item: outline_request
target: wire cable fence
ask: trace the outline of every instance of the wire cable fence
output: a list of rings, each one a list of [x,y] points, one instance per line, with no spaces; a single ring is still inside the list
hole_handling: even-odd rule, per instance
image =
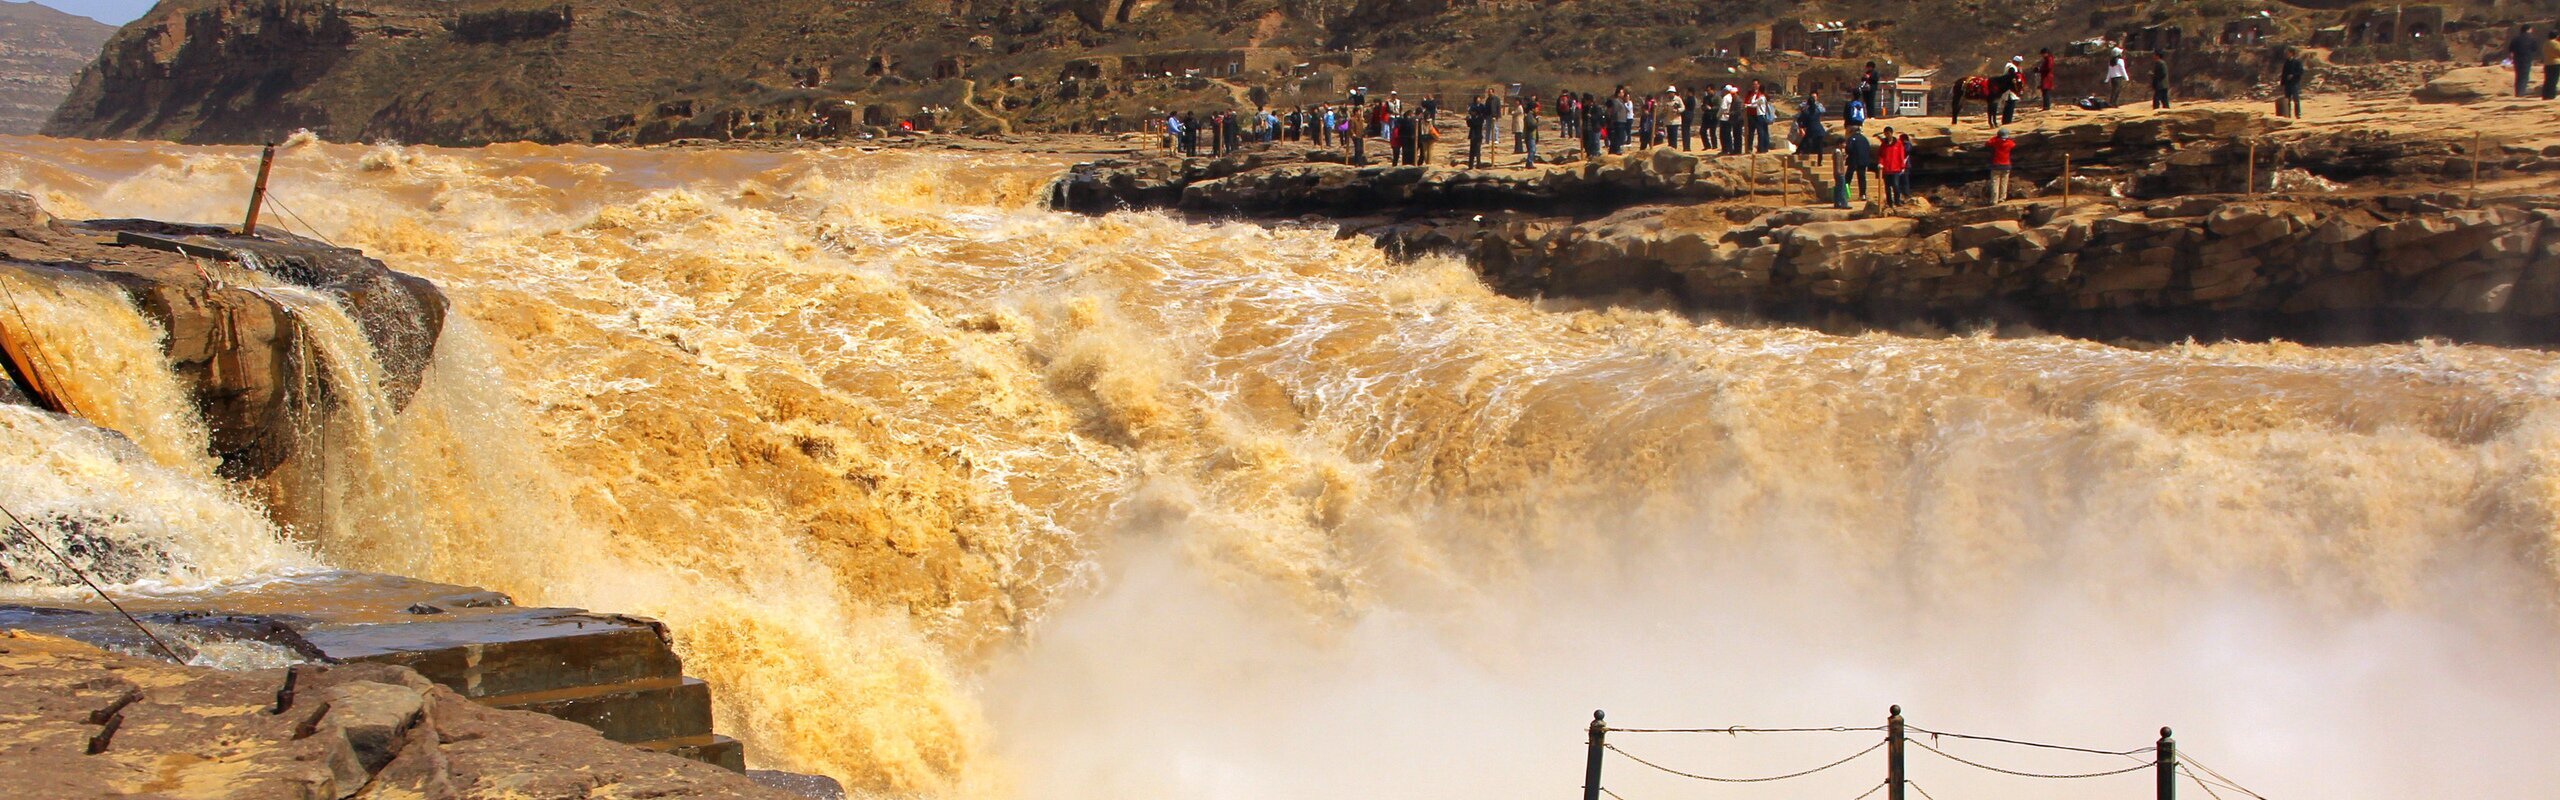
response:
[[[2082,780],[2154,772],[2156,800],[2174,800],[2182,779],[2202,789],[2211,800],[2227,800],[2221,792],[2227,790],[2255,800],[2269,799],[2180,751],[2170,728],[2161,728],[2159,741],[2149,747],[2115,750],[1992,736],[1939,731],[1907,725],[1898,706],[1893,706],[1883,726],[1616,728],[1607,725],[1605,713],[1596,711],[1590,725],[1584,791],[1584,800],[1625,800],[1600,782],[1605,764],[1611,754],[1658,772],[1683,779],[1722,784],[1763,784],[1795,780],[1835,770],[1883,750],[1887,759],[1886,779],[1852,800],[1865,800],[1882,792],[1887,800],[1908,800],[1906,792],[1916,793],[1924,800],[1936,799],[1910,778],[1906,746],[1914,747],[1961,765],[2006,776],[2040,780]],[[1676,768],[1626,751],[1606,739],[1609,734],[1716,734],[1734,738],[1756,734],[1849,733],[1883,733],[1882,740],[1852,754],[1809,769],[1759,777],[1714,776]],[[2082,772],[2043,771],[1998,765],[1976,754],[1959,755],[1944,748],[1950,740],[2127,759],[2136,762],[2122,767]]]

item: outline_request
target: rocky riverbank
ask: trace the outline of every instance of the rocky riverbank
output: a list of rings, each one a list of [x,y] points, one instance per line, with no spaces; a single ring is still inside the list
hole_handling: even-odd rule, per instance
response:
[[[2235,336],[2350,341],[2436,336],[2497,341],[2560,342],[2560,196],[2552,185],[2560,173],[2560,112],[2477,89],[2488,73],[2466,70],[2432,84],[2428,96],[2458,96],[2415,114],[2426,126],[2401,125],[2382,101],[2359,101],[2304,122],[2223,104],[2160,112],[2056,112],[2021,121],[2014,199],[1992,205],[1982,176],[1985,130],[1938,120],[1885,120],[1914,134],[1916,205],[1889,210],[1865,201],[1843,210],[1809,202],[1832,171],[1783,156],[1705,156],[1660,148],[1533,169],[1350,166],[1339,152],[1292,145],[1255,146],[1214,159],[1155,156],[1080,164],[1054,186],[1052,206],[1086,213],[1155,208],[1213,217],[1331,225],[1404,257],[1438,252],[1466,257],[1496,287],[1515,294],[1607,299],[1647,297],[1695,310],[1848,325],[2023,323],[2076,334],[2164,339]]]
[[[588,727],[538,714],[485,707],[402,666],[368,664],[228,671],[182,666],[114,653],[75,640],[0,630],[0,763],[0,794],[12,797],[435,798],[796,798],[719,767],[615,744]]]
[[[331,388],[327,366],[316,362],[312,339],[319,334],[276,287],[313,290],[337,301],[360,328],[387,376],[382,391],[396,407],[416,393],[442,330],[447,300],[429,281],[394,271],[358,252],[278,232],[243,237],[226,228],[135,220],[66,221],[53,218],[26,195],[0,192],[0,268],[14,284],[40,287],[63,281],[105,282],[128,294],[165,331],[167,356],[203,417],[227,477],[263,477],[295,454],[298,426],[333,407],[347,387]],[[0,344],[17,399],[75,414],[72,401],[49,387],[77,377],[47,374],[67,368],[26,332],[10,335],[19,319],[0,326]]]

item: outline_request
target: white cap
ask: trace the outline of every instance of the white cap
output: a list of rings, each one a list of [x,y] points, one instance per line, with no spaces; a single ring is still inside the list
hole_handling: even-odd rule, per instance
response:
[[[2013,56],[2012,61],[2014,63],[2023,63],[2023,56]]]
[[[1676,86],[1667,87],[1667,92],[1670,93],[1676,94],[1680,91]]]

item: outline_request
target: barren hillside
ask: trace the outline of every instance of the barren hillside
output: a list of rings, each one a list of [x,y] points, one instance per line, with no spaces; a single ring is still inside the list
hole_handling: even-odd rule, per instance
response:
[[[70,89],[75,75],[96,56],[115,28],[92,19],[65,13],[36,3],[0,1],[0,134],[35,134]]]
[[[1786,85],[1845,74],[1861,62],[1967,71],[2008,55],[2104,35],[2170,51],[2193,91],[2230,93],[2256,82],[2275,43],[2311,43],[2331,28],[2340,61],[2476,61],[2513,20],[2560,16],[2560,0],[2465,0],[2437,6],[2308,0],[2255,5],[2232,0],[1931,0],[1722,0],[751,0],[167,0],[108,44],[47,128],[53,134],[231,143],[271,138],[306,126],[333,140],[387,139],[459,144],[507,140],[624,142],[849,135],[907,124],[960,131],[1127,130],[1162,110],[1332,100],[1351,88],[1460,94],[1517,84],[1530,91],[1763,79]]]

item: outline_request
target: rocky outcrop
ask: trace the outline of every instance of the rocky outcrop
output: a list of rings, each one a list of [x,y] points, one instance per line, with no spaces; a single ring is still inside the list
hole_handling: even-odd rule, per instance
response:
[[[321,291],[337,301],[360,326],[384,372],[382,388],[394,405],[404,405],[417,389],[441,332],[446,303],[441,293],[425,280],[395,272],[360,253],[280,233],[245,238],[220,228],[127,220],[68,223],[50,218],[26,196],[0,193],[0,267],[30,281],[100,279],[121,286],[168,334],[165,345],[179,378],[192,389],[226,473],[235,478],[265,475],[293,455],[298,426],[333,408],[352,387],[333,387],[313,329],[288,302],[259,287],[279,283]]]
[[[23,135],[36,133],[70,90],[75,76],[96,54],[116,28],[89,18],[61,12],[33,2],[0,2],[0,135]]]
[[[2363,200],[2197,196],[2149,203],[2041,201],[1902,218],[1835,209],[1643,208],[1588,222],[1505,220],[1399,224],[1373,232],[1393,252],[1466,252],[1496,286],[1515,293],[1592,296],[1658,291],[1694,308],[1749,311],[1781,318],[1846,314],[1866,322],[2016,320],[2067,332],[2172,338],[2221,334],[2347,340],[2433,335],[2535,343],[2560,338],[2560,203],[2504,203],[2475,208],[2442,195]]]
[[[591,728],[532,713],[489,708],[398,666],[366,664],[232,671],[187,667],[111,653],[73,640],[0,631],[0,753],[10,768],[0,771],[0,796],[62,798],[146,796],[181,798],[584,798],[601,796],[684,798],[792,798],[729,770],[609,742]]]
[[[1807,198],[1809,181],[1829,182],[1829,167],[1801,168],[1785,156],[1715,156],[1660,148],[1535,169],[1462,170],[1444,167],[1349,166],[1343,153],[1294,145],[1250,145],[1240,152],[1215,158],[1186,158],[1164,154],[1077,164],[1052,188],[1052,207],[1087,213],[1153,208],[1251,216],[1437,214],[1452,211],[1522,211],[1546,214],[1595,214],[1638,205],[1705,202],[1750,196]],[[2560,172],[2560,149],[2490,144],[2473,153],[2475,140],[2463,130],[2388,131],[2366,126],[2305,126],[2257,113],[2224,108],[2199,108],[2145,116],[2055,116],[2017,130],[2016,169],[2030,182],[2052,181],[2064,173],[2066,156],[2075,175],[2087,181],[2082,192],[2148,198],[2249,190],[2253,178],[2263,191],[2285,170],[2330,181],[2425,180],[2467,177],[2476,162],[2486,179]],[[1921,192],[1956,191],[1983,180],[1989,159],[1984,133],[1932,127],[1914,137],[1913,183]]]

